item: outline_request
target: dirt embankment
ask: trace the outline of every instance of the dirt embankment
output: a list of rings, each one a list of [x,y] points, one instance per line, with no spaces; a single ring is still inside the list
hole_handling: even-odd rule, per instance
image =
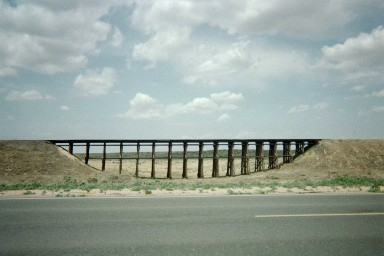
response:
[[[384,178],[384,140],[323,140],[317,145],[308,150],[305,154],[297,158],[293,164],[284,164],[280,169],[270,170],[263,172],[254,173],[248,176],[238,176],[233,178],[222,179],[210,179],[206,182],[226,182],[230,179],[234,182],[242,180],[277,180],[281,181],[304,180],[317,180],[342,176],[366,176],[376,178]],[[92,177],[97,177],[99,181],[108,178],[108,172],[103,173],[91,167],[86,165],[78,159],[69,154],[64,150],[44,141],[0,141],[0,183],[11,184],[22,182],[29,182],[37,181],[47,183],[62,182],[64,176],[69,176],[80,181],[85,181]],[[121,177],[123,179],[130,179],[132,175],[126,174]]]
[[[83,180],[87,180],[87,178],[100,175],[100,172],[91,167],[84,164],[81,161],[64,150],[49,143],[42,141],[0,141],[0,183],[11,184],[21,182],[31,182],[38,181],[48,183],[53,183],[58,181],[62,181],[64,176],[71,176]]]
[[[305,176],[309,179],[315,179],[332,178],[338,176],[364,176],[376,178],[384,178],[384,140],[373,139],[371,140],[324,140],[309,150],[303,155],[299,157],[291,164],[284,165],[280,170],[296,176]]]

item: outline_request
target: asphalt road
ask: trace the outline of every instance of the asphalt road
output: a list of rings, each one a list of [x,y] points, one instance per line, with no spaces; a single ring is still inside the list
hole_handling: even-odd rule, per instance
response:
[[[201,197],[188,197],[102,198],[77,198],[0,200],[0,255],[349,255],[384,255],[384,194],[360,194],[358,195],[285,195]]]

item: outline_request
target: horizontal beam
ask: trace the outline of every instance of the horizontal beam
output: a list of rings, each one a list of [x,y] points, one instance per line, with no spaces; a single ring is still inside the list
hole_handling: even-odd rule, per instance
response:
[[[120,145],[120,143],[134,144],[138,143],[142,144],[163,143],[165,147],[170,143],[196,143],[198,146],[198,143],[216,143],[214,142],[222,143],[226,143],[226,144],[230,142],[237,143],[249,142],[250,143],[273,143],[296,142],[303,142],[314,143],[314,144],[318,143],[321,139],[191,139],[159,140],[131,140],[103,139],[84,139],[86,140],[80,139],[68,140],[47,140],[53,144],[68,143],[78,143],[76,144],[82,143],[86,144],[87,143],[100,143],[100,147],[105,143]]]

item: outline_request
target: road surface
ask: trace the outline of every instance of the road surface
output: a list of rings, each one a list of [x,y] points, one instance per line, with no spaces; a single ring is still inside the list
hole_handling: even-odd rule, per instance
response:
[[[103,198],[13,199],[0,200],[0,255],[349,255],[384,255],[384,194],[326,195],[270,195],[248,196],[181,197]]]

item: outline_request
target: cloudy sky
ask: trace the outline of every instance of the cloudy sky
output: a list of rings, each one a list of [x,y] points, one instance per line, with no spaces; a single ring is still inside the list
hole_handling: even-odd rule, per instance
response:
[[[257,0],[251,1],[227,0],[87,1],[72,0],[60,1],[42,0],[36,1],[0,0],[0,139],[57,139],[114,138],[118,139],[245,138],[384,138],[384,2],[380,0],[291,0]]]

